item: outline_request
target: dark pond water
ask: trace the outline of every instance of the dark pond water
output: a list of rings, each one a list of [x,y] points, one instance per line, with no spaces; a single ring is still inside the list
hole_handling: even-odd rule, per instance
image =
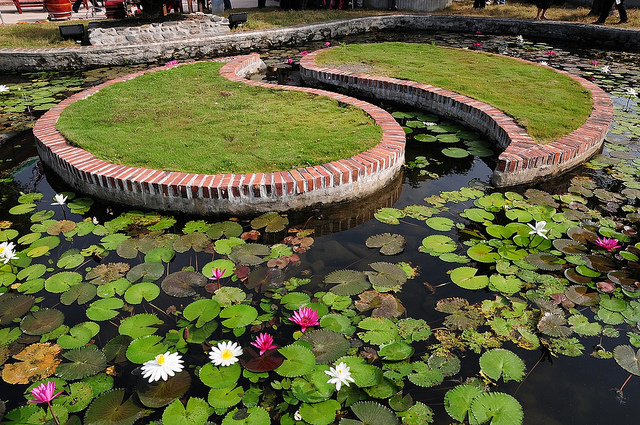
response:
[[[312,284],[321,288],[324,276],[338,269],[365,269],[366,264],[377,261],[406,262],[417,268],[419,275],[406,283],[397,295],[410,317],[423,318],[434,329],[441,327],[445,315],[433,309],[438,301],[450,297],[464,297],[472,303],[495,298],[490,290],[467,291],[451,284],[448,273],[455,265],[418,251],[423,239],[434,232],[420,220],[401,220],[398,225],[385,224],[372,217],[380,208],[391,207],[401,209],[410,205],[424,205],[427,197],[469,186],[492,192],[488,186],[495,155],[471,156],[462,159],[450,158],[441,154],[442,149],[453,146],[470,149],[469,144],[427,143],[415,141],[415,134],[455,134],[469,129],[458,128],[442,133],[432,132],[429,125],[413,131],[408,137],[407,164],[426,161],[429,165],[408,167],[388,189],[368,199],[353,203],[292,213],[288,216],[290,224],[316,229],[314,247],[300,256],[302,264],[289,272],[292,276],[303,275],[312,277]],[[603,343],[608,351],[628,340],[597,336],[581,338],[586,353],[580,357],[546,356],[539,350],[526,351],[511,344],[504,344],[524,360],[528,375],[522,383],[499,383],[493,390],[513,395],[522,404],[525,424],[611,424],[634,423],[639,413],[640,378],[633,376],[624,388],[624,398],[617,392],[629,375],[611,359],[599,359],[589,355],[593,347]],[[416,34],[377,33],[341,40],[329,40],[334,44],[394,40],[436,44],[462,48],[475,48],[541,62],[593,80],[611,94],[616,104],[616,124],[612,128],[604,154],[614,157],[629,155],[637,158],[639,129],[636,100],[631,100],[629,113],[621,110],[628,104],[623,92],[640,82],[639,55],[630,53],[601,51],[542,40],[527,40],[523,43],[514,38],[477,34],[420,33]],[[2,198],[1,220],[10,220],[21,234],[29,232],[30,223],[8,213],[20,192],[42,192],[46,201],[65,190],[64,184],[41,167],[34,155],[29,128],[34,118],[58,99],[76,90],[130,72],[132,68],[94,70],[75,74],[12,76],[0,76],[0,84],[11,86],[22,85],[22,101],[4,105],[0,110],[0,130],[12,139],[0,147],[0,168],[13,177],[13,182],[0,183]],[[479,355],[469,350],[457,353],[461,361],[461,371],[435,388],[405,387],[415,399],[427,404],[435,411],[434,424],[448,424],[454,422],[443,409],[443,397],[448,390],[467,378],[477,376]],[[623,190],[619,177],[605,170],[582,167],[568,175],[542,184],[536,188],[558,195],[566,194],[572,179],[584,177],[593,180],[599,188],[612,192]],[[366,247],[365,242],[370,236],[387,232],[404,235],[407,245],[403,252],[392,257],[385,257]],[[289,58],[297,58],[300,51],[324,47],[321,43],[291,49],[263,52],[267,64],[283,63]],[[7,400],[7,412],[25,401],[21,395],[14,395],[16,387],[0,382],[0,399]],[[87,215],[103,222],[118,214],[119,208],[96,203]],[[448,216],[459,222],[458,213],[469,207],[469,203],[452,204]],[[121,370],[119,386],[133,385],[127,377],[132,368]],[[420,113],[391,105],[383,105],[393,112]],[[439,127],[450,125],[435,117],[428,117],[424,122],[433,122]],[[447,233],[459,243],[464,239],[455,229]],[[165,307],[172,301],[160,298],[153,303]],[[42,304],[47,307],[58,306],[57,297]],[[264,243],[274,243],[285,235],[279,233]],[[638,199],[631,198],[621,202],[635,207]],[[69,326],[84,320],[83,316],[69,322]],[[180,217],[176,227],[190,219]],[[295,84],[296,75],[285,75]],[[182,265],[174,264],[170,267],[177,271]],[[521,187],[512,190],[522,192],[529,188]],[[620,326],[622,337],[628,329]],[[226,218],[206,218],[213,222]],[[481,141],[475,148],[486,148]],[[55,219],[63,218],[57,210]],[[110,338],[108,331],[102,338]]]

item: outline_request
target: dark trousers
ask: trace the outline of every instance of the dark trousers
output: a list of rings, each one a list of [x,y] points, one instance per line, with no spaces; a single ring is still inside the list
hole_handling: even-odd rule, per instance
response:
[[[80,10],[79,9],[80,5],[82,4],[84,0],[75,0],[72,7],[74,11]],[[96,0],[90,0],[94,7],[98,7],[98,5]]]
[[[605,22],[608,16],[613,5],[615,4],[617,10],[620,16],[620,21],[627,21],[628,17],[624,3],[624,0],[621,0],[619,5],[613,0],[606,0],[602,7],[601,13],[598,19],[599,22]]]
[[[486,2],[485,4],[485,0],[475,0],[474,3],[473,8],[485,8]]]

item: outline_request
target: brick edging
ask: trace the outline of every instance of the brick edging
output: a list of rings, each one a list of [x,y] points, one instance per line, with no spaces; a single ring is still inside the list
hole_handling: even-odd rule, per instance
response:
[[[487,136],[502,151],[492,178],[493,185],[504,187],[533,182],[551,177],[563,173],[585,161],[600,150],[613,118],[613,104],[607,93],[589,81],[563,71],[553,70],[570,77],[590,91],[593,99],[593,109],[591,114],[583,125],[571,133],[545,145],[536,143],[511,117],[494,107],[448,90],[441,89],[430,85],[404,80],[347,72],[332,68],[321,67],[315,64],[316,55],[328,49],[321,49],[305,56],[300,60],[301,74],[304,81],[310,84],[324,84],[351,88],[373,97],[410,105],[437,113],[458,122],[462,122]],[[520,59],[516,59],[539,66],[540,65]]]
[[[352,157],[316,166],[269,173],[223,174],[210,175],[183,173],[117,165],[97,158],[87,151],[70,145],[54,127],[63,110],[71,104],[95,93],[106,86],[131,79],[148,72],[157,72],[171,67],[163,66],[123,76],[76,94],[62,101],[38,119],[33,129],[37,150],[42,161],[72,187],[81,192],[104,200],[134,207],[201,215],[216,213],[231,214],[244,214],[265,211],[282,211],[307,207],[315,204],[356,199],[373,193],[392,180],[404,163],[405,133],[390,114],[378,107],[351,97],[317,89],[276,85],[243,79],[244,74],[260,65],[261,61],[258,53],[235,58],[222,67],[221,74],[231,80],[264,87],[299,91],[324,96],[359,107],[372,117],[382,129],[383,134],[379,145]]]

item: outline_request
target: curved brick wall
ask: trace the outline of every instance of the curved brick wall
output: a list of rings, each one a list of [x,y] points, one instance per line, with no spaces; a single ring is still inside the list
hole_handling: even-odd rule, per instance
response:
[[[499,187],[510,186],[537,181],[560,174],[582,163],[600,150],[613,117],[613,104],[607,93],[588,81],[566,72],[555,70],[576,80],[591,92],[593,99],[593,111],[583,126],[566,136],[546,145],[537,144],[512,118],[492,106],[453,92],[428,85],[404,80],[353,73],[317,66],[314,58],[326,48],[303,57],[300,62],[302,79],[309,84],[321,84],[350,88],[359,93],[375,98],[393,101],[434,112],[449,119],[466,124],[485,135],[502,151],[492,178],[493,184]]]
[[[54,127],[62,111],[70,104],[94,93],[106,86],[133,78],[144,73],[168,69],[164,66],[118,78],[72,96],[51,109],[36,122],[33,130],[39,155],[44,163],[72,187],[86,194],[109,201],[135,207],[202,215],[214,213],[238,214],[298,209],[320,203],[357,199],[379,190],[395,177],[404,162],[405,132],[387,112],[371,104],[346,96],[317,89],[274,85],[242,79],[244,75],[262,64],[258,53],[235,58],[221,69],[221,74],[232,80],[264,87],[301,91],[326,96],[361,108],[371,116],[383,130],[382,140],[377,146],[353,157],[316,166],[271,173],[229,174],[208,175],[173,172],[116,165],[99,159],[83,149],[71,146]]]

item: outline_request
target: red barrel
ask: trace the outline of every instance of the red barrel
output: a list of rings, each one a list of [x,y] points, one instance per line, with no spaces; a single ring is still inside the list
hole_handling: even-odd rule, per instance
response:
[[[124,0],[105,0],[106,17],[109,19],[122,19],[126,17],[126,12],[124,4]]]
[[[70,0],[44,0],[44,8],[48,11],[50,20],[57,20],[68,19],[71,17],[72,5]]]

